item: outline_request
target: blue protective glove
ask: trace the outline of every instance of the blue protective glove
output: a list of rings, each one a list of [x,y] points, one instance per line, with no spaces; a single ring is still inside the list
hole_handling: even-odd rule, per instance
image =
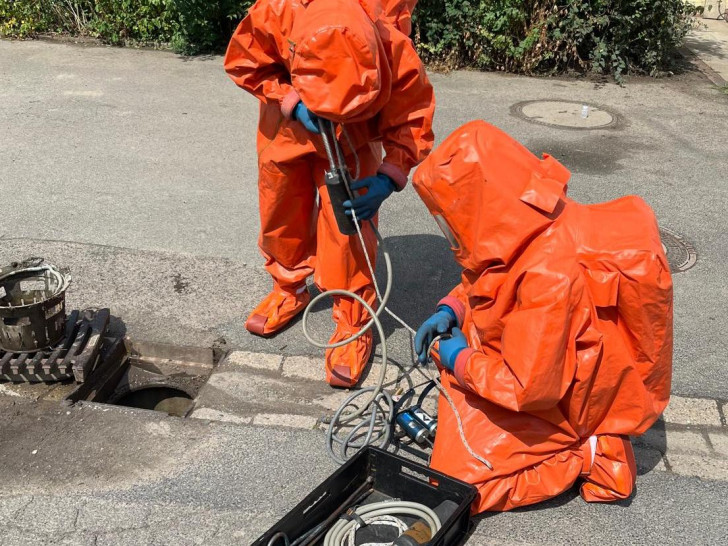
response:
[[[468,343],[466,337],[459,328],[456,327],[451,330],[451,337],[448,339],[443,339],[439,341],[439,349],[438,349],[440,360],[442,365],[452,371],[454,370],[456,359],[460,352],[468,347]]]
[[[309,110],[302,101],[299,101],[293,111],[293,118],[301,123],[309,131],[316,134],[320,134],[320,130],[318,124],[318,116]]]
[[[354,182],[351,186],[351,190],[354,191],[364,188],[368,189],[367,193],[354,198],[353,200],[344,201],[345,212],[348,216],[352,216],[352,208],[358,220],[369,220],[376,214],[383,201],[393,193],[395,189],[395,184],[389,176],[382,174],[377,174]]]
[[[419,328],[415,336],[415,349],[420,363],[426,363],[428,356],[427,351],[434,338],[438,335],[448,333],[453,327],[457,325],[457,320],[455,312],[448,306],[444,305],[438,307],[438,311],[428,318]]]

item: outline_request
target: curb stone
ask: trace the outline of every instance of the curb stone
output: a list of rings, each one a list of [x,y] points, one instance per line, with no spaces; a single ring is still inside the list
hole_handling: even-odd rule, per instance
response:
[[[728,480],[728,427],[721,411],[726,401],[712,399],[692,398],[673,395],[662,417],[644,435],[632,438],[640,472],[655,470],[706,479]],[[281,376],[293,380],[322,381],[324,377],[324,358],[288,356],[282,359],[279,372]],[[291,415],[261,414],[253,418],[253,425],[264,426],[278,426],[309,429],[316,428],[315,421],[310,415],[296,417]],[[234,359],[236,364],[245,367],[247,360],[251,361],[250,368],[260,368],[258,360],[271,357],[248,353],[242,355],[234,352],[227,356]],[[349,391],[332,391],[330,404],[339,398],[343,399]]]
[[[684,397],[673,395],[662,417],[644,434],[632,439],[641,472],[655,469],[677,474],[728,481],[728,428],[724,414],[726,401],[722,400]],[[333,411],[340,401],[353,391],[332,389],[328,394],[324,393],[302,404],[288,404],[288,411],[278,412],[260,409],[246,414],[232,413],[221,407],[200,407],[193,411],[191,417],[233,425],[295,428],[305,430],[319,430],[322,416],[316,417],[312,415],[316,410]],[[249,375],[293,382],[309,389],[315,384],[324,381],[324,358],[276,355],[243,351],[231,351],[209,377],[213,379],[218,370],[222,373],[240,373],[242,381],[245,375]],[[31,401],[45,398],[54,385],[37,385],[32,388],[26,384],[0,383],[0,398]],[[394,365],[387,373],[388,384],[396,382],[396,374],[401,371]],[[377,366],[362,383],[366,386],[378,376]],[[137,414],[137,410],[101,404],[97,406],[125,410]],[[427,398],[434,404],[435,396]]]

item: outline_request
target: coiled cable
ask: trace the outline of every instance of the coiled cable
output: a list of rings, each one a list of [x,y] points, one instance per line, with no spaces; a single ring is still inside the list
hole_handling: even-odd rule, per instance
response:
[[[351,518],[342,517],[329,530],[325,536],[323,546],[355,546],[355,534],[362,527],[362,522],[368,525],[384,517],[403,516],[409,516],[421,519],[430,527],[432,537],[440,530],[442,524],[436,513],[428,507],[418,503],[396,500],[361,505],[350,512]],[[402,533],[407,527],[402,528],[397,524]]]
[[[387,307],[393,284],[393,271],[389,250],[373,221],[368,220],[384,257],[386,276],[385,290],[382,295],[371,260],[367,251],[359,221],[352,209],[352,217],[371,276],[379,304],[376,311],[359,295],[351,291],[338,289],[326,291],[313,298],[303,313],[302,323],[304,336],[314,346],[325,349],[331,349],[343,346],[356,340],[374,326],[379,336],[381,345],[381,369],[375,386],[355,392],[343,402],[330,421],[326,434],[327,451],[337,463],[342,464],[349,458],[348,453],[353,450],[352,455],[367,445],[375,444],[382,448],[386,447],[392,435],[393,405],[391,395],[383,390],[388,363],[387,342],[379,316],[385,311],[408,331],[413,345],[416,331]],[[334,343],[325,343],[315,339],[310,333],[308,327],[310,312],[324,297],[342,296],[359,301],[372,318],[357,332],[345,340]],[[438,378],[423,370],[413,355],[412,368],[434,383],[448,403],[456,419],[460,439],[470,455],[492,471],[492,464],[484,457],[473,450],[466,438],[461,417],[453,400]],[[319,118],[319,125],[328,159],[332,170],[346,169],[342,153],[337,141],[333,123]],[[359,177],[359,158],[344,125],[341,129],[356,161],[355,179]],[[336,431],[348,425],[354,428],[343,438],[337,437]],[[360,405],[353,405],[355,399],[371,392],[366,402]],[[363,440],[356,442],[358,432],[366,428],[367,432]],[[346,179],[344,181],[350,199],[354,197]],[[428,349],[428,356],[438,338],[435,338]],[[381,408],[384,400],[390,409]],[[359,424],[353,424],[359,418]]]

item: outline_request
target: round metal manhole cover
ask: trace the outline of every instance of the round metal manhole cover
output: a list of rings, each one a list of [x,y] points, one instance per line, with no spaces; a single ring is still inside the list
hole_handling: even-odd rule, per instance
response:
[[[543,125],[572,129],[586,130],[607,128],[616,126],[619,118],[617,114],[609,111],[603,107],[597,105],[576,101],[548,100],[534,100],[517,103],[511,107],[511,112],[518,117],[527,121]]]
[[[696,262],[697,258],[697,254],[693,246],[678,234],[666,228],[660,227],[660,234],[663,247],[670,265],[671,272],[674,273],[685,271],[691,268]]]

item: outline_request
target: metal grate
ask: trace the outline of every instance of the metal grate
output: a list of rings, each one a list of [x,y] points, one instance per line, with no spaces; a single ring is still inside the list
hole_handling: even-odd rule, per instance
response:
[[[96,365],[102,342],[102,337],[108,326],[110,317],[109,309],[74,311],[67,317],[64,337],[52,348],[31,353],[20,353],[6,352],[0,349],[0,379],[16,382],[55,382],[73,378],[78,382],[85,381]]]

